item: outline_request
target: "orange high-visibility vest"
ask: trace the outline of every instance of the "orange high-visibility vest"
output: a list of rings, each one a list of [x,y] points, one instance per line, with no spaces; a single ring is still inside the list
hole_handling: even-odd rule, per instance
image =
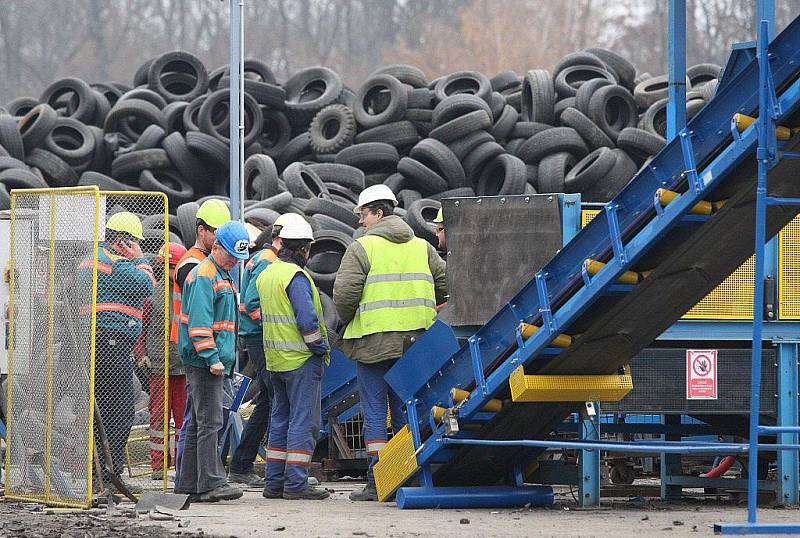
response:
[[[170,331],[170,341],[177,344],[178,342],[178,321],[182,315],[181,306],[182,292],[181,287],[175,279],[173,285],[172,302],[173,314]],[[193,262],[198,264],[204,260],[207,256],[206,252],[196,246],[192,246],[181,258],[175,267],[173,274],[177,277],[177,272],[187,263]]]

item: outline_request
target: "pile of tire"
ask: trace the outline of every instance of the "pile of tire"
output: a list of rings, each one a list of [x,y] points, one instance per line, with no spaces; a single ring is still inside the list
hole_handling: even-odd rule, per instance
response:
[[[245,220],[266,229],[281,212],[293,211],[307,216],[319,238],[308,267],[324,292],[330,293],[342,252],[363,231],[353,210],[360,190],[383,182],[395,192],[400,203],[397,211],[420,237],[435,243],[433,220],[443,197],[579,192],[584,201],[603,202],[612,198],[665,145],[667,78],[639,74],[631,63],[610,50],[593,48],[564,56],[552,71],[533,69],[522,76],[510,70],[490,78],[476,71],[459,71],[430,81],[420,69],[407,65],[389,65],[376,70],[353,92],[335,71],[321,66],[302,69],[280,84],[266,63],[247,59],[244,78]],[[198,57],[176,50],[159,56],[139,66],[130,85],[117,82],[91,83],[75,78],[58,79],[37,97],[16,98],[0,110],[0,209],[8,209],[10,189],[54,186],[97,185],[106,190],[157,190],[167,194],[171,208],[173,240],[193,244],[195,205],[210,197],[228,196],[229,125],[228,92],[230,77],[226,66],[209,72]],[[687,116],[692,117],[714,94],[721,67],[703,63],[687,70]]]

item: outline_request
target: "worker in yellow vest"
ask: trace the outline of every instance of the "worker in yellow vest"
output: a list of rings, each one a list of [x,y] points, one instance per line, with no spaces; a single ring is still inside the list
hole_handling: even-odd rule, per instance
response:
[[[272,394],[270,422],[267,450],[266,483],[262,496],[269,499],[282,498],[292,500],[320,500],[330,497],[327,490],[308,485],[308,471],[320,428],[321,414],[321,382],[324,365],[329,363],[329,346],[319,293],[310,275],[303,269],[308,258],[313,237],[311,226],[304,220],[290,220],[283,223],[278,235],[283,243],[277,259],[265,268],[255,281],[260,301],[266,362]]]
[[[355,210],[367,232],[348,247],[343,257],[334,286],[334,301],[339,314],[346,324],[341,351],[358,362],[357,373],[367,452],[371,459],[366,488],[351,494],[350,500],[377,500],[372,468],[387,439],[387,405],[390,409],[393,431],[397,431],[406,423],[402,402],[387,385],[384,376],[402,354],[405,338],[420,336],[434,321],[437,303],[444,300],[446,292],[445,264],[432,245],[414,236],[412,229],[399,217],[393,214],[397,201],[392,191],[385,185],[374,185],[362,191]]]

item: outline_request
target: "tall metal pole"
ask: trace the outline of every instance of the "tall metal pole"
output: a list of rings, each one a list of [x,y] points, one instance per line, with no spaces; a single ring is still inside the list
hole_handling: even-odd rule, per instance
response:
[[[771,41],[775,35],[775,0],[756,0],[756,20],[757,28],[761,21],[767,21],[767,27],[768,41]]]
[[[241,60],[242,46],[242,16],[243,0],[229,0],[230,22],[229,69],[230,76],[229,97],[229,138],[230,142],[229,153],[229,177],[230,205],[232,220],[241,220],[241,162],[243,154],[243,147],[240,148],[241,134],[243,130],[243,68]]]
[[[667,114],[667,141],[673,140],[686,124],[686,0],[669,0],[668,56],[668,74],[669,80]]]

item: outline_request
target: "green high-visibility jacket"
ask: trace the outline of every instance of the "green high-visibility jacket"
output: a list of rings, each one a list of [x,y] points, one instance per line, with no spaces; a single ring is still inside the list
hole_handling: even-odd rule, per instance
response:
[[[313,354],[307,344],[319,341],[320,337],[326,341],[328,337],[326,325],[322,322],[323,312],[318,290],[312,279],[307,272],[296,264],[277,259],[265,268],[255,281],[261,305],[261,314],[267,370],[277,372],[292,371],[302,366]],[[311,288],[314,308],[319,320],[319,331],[305,335],[301,333],[296,322],[294,309],[287,293],[287,288],[298,273],[303,274],[308,280]],[[329,353],[325,353],[326,364],[329,364]]]
[[[375,333],[395,331],[410,331],[429,328],[436,316],[436,304],[434,282],[428,260],[428,243],[416,237],[404,243],[395,243],[377,235],[366,235],[357,240],[366,252],[370,267],[355,315],[346,328],[343,339],[355,339]]]

